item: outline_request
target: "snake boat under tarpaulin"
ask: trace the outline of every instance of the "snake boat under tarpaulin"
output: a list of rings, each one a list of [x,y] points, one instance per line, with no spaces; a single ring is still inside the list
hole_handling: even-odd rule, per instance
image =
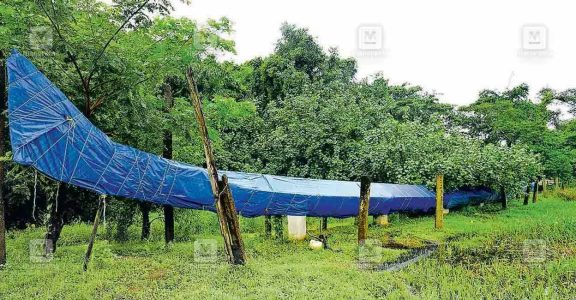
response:
[[[25,57],[15,50],[7,61],[9,86],[8,111],[11,143],[14,162],[30,166],[55,180],[91,190],[101,194],[111,195],[170,205],[176,207],[215,211],[210,183],[205,169],[167,159],[114,142],[90,122],[55,85],[51,82]],[[281,215],[337,217],[350,217],[358,214],[360,188],[357,182],[309,179],[225,171],[229,181],[237,210],[242,216]],[[374,215],[388,214],[392,212],[429,212],[435,208],[435,194],[424,186],[378,183],[372,183],[369,214]],[[486,190],[473,190],[445,194],[445,204],[447,208],[465,205],[473,201],[491,201],[496,199],[496,194]]]

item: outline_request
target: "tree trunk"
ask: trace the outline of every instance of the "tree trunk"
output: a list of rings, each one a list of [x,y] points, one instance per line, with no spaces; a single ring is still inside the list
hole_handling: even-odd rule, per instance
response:
[[[321,229],[323,230],[327,230],[328,222],[328,218],[326,217],[322,217],[322,224]]]
[[[523,204],[526,205],[530,204],[529,203],[530,189],[530,184],[529,184],[526,189],[526,191],[524,195],[524,200]]]
[[[165,243],[169,243],[174,241],[174,209],[173,207],[169,205],[165,205],[164,207],[165,231]]]
[[[140,208],[142,215],[142,223],[141,240],[145,240],[149,239],[150,235],[150,222],[149,213],[151,209],[151,204],[147,202],[140,202]]]
[[[57,243],[64,225],[64,208],[66,204],[67,197],[68,191],[68,186],[63,183],[57,183],[60,184],[57,198],[54,198],[52,202],[48,206],[48,210],[49,214],[47,228],[46,239],[52,241],[52,248],[46,248],[47,254],[50,252],[54,253],[57,248]]]
[[[272,234],[272,229],[271,216],[267,215],[265,215],[265,221],[264,219],[265,225],[265,236],[266,238],[270,238]]]
[[[442,229],[444,226],[444,176],[442,175],[437,175],[436,178],[436,196],[435,223],[435,228],[438,229]]]
[[[273,217],[273,225],[276,237],[276,239],[281,240],[283,239],[283,219],[281,215],[277,215]]]
[[[537,179],[534,184],[533,197],[533,203],[537,203],[538,197],[539,181],[539,179]]]
[[[358,219],[358,244],[363,245],[367,237],[368,227],[368,216],[370,196],[370,185],[371,183],[368,177],[361,177],[360,195],[360,199]]]
[[[173,242],[174,238],[174,208],[169,205],[164,205],[164,218],[165,238],[165,242],[168,243]],[[167,159],[173,159],[173,144],[172,131],[168,128],[164,133],[164,138],[163,140],[164,144],[163,157]],[[165,104],[164,109],[165,113],[168,115],[172,109],[174,104],[172,91],[171,86],[166,82],[163,87]]]
[[[501,200],[502,208],[505,209],[507,208],[507,197],[506,192],[504,187],[501,187]]]
[[[5,142],[6,137],[5,132],[6,128],[4,111],[6,106],[7,98],[7,86],[6,67],[4,53],[0,50],[0,157],[3,157],[5,153]],[[4,162],[0,160],[0,267],[6,264],[7,254],[5,237],[6,239],[5,200],[3,193],[5,176],[4,167]]]

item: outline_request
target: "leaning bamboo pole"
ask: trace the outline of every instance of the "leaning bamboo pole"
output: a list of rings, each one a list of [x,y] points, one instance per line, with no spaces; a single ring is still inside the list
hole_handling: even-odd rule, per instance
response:
[[[186,75],[190,92],[190,99],[193,106],[198,124],[199,133],[202,139],[204,149],[208,175],[212,189],[216,210],[220,225],[221,233],[223,237],[226,251],[229,262],[233,264],[244,264],[246,259],[245,253],[240,231],[237,212],[234,206],[233,199],[226,177],[224,177],[222,183],[219,179],[214,156],[204,116],[200,97],[192,68],[188,68]]]

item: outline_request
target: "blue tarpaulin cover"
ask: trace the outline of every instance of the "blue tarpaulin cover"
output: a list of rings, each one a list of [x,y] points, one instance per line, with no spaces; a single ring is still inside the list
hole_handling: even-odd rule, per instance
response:
[[[10,134],[14,162],[31,166],[53,179],[104,194],[125,197],[183,208],[214,210],[214,200],[206,170],[202,168],[170,160],[114,142],[87,119],[50,80],[45,77],[28,59],[15,50],[7,61],[8,69],[9,95],[8,105]],[[359,183],[353,182],[308,179],[227,171],[228,176],[237,209],[242,216],[285,215],[347,217],[357,215],[359,204]],[[435,195],[424,186],[377,183],[372,183],[369,211],[372,216],[394,212],[429,212],[435,208]],[[474,199],[488,201],[494,198],[494,193],[484,190],[474,190],[447,194],[445,204],[448,208],[467,204]]]

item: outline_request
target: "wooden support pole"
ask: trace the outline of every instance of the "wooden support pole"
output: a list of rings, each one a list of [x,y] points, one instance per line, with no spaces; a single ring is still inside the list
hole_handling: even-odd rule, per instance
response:
[[[239,222],[235,205],[231,191],[227,175],[222,175],[222,180],[218,182],[220,193],[220,202],[221,202],[226,223],[229,227],[231,241],[232,261],[233,264],[244,264],[246,259],[245,254],[245,250],[243,242],[241,238]]]
[[[90,261],[93,248],[100,220],[100,216],[101,216],[106,196],[105,195],[101,195],[99,201],[97,210],[93,225],[93,227],[89,241],[88,247],[85,256],[83,266],[83,272],[87,271],[89,262]]]
[[[443,208],[444,200],[444,188],[443,190],[444,179],[443,175],[437,175],[436,178],[436,199],[435,222],[435,228],[438,229],[442,229],[444,226],[443,215],[444,217],[444,206]]]
[[[4,111],[6,107],[7,99],[7,89],[6,64],[4,54],[0,49],[0,157],[3,157],[5,153],[5,148],[4,150],[6,136],[5,132],[6,128],[6,123]],[[0,160],[0,268],[7,263],[6,235],[6,225],[5,214],[6,200],[4,197],[3,190],[5,178],[4,162]]]
[[[501,201],[502,207],[503,209],[507,209],[507,198],[506,191],[504,187],[501,187]]]
[[[202,138],[208,175],[210,181],[217,213],[228,259],[231,264],[243,264],[246,260],[241,236],[238,224],[238,218],[236,210],[231,208],[231,204],[226,202],[233,202],[232,194],[229,192],[229,188],[221,189],[228,184],[223,185],[219,184],[219,179],[210,139],[203,112],[201,100],[197,88],[192,68],[188,68],[186,75],[190,92],[191,103],[194,108],[196,117],[198,124],[199,133]]]
[[[547,180],[548,179],[544,178],[542,180],[542,194],[546,193],[547,191]]]
[[[358,220],[358,241],[359,245],[363,245],[367,238],[368,228],[368,218],[370,195],[370,186],[371,182],[368,177],[362,176],[360,184],[360,198]]]
[[[527,205],[529,204],[530,188],[530,184],[528,184],[526,190],[524,194],[524,200],[523,205]]]

